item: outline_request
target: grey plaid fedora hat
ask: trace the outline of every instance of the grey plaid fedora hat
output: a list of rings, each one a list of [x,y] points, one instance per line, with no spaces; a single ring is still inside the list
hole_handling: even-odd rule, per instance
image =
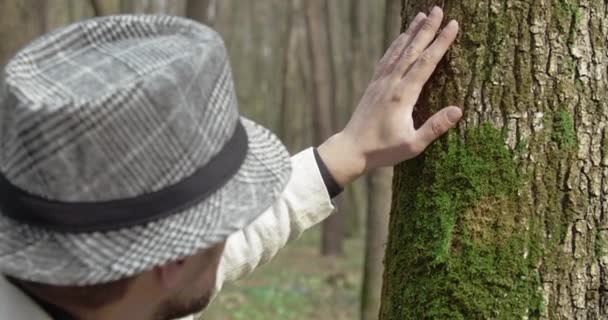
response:
[[[34,41],[19,52],[4,68],[0,96],[0,273],[22,279],[57,285],[83,285],[103,283],[124,278],[194,253],[226,239],[230,234],[244,227],[271,206],[286,185],[291,170],[289,156],[282,144],[270,131],[239,115],[227,54],[220,36],[210,28],[184,18],[150,15],[125,15],[92,19],[61,28]]]

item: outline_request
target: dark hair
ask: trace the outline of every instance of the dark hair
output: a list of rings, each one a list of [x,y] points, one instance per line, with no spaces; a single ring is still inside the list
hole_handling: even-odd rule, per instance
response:
[[[58,286],[45,284],[24,280],[13,278],[9,279],[13,282],[29,293],[44,301],[61,306],[71,306],[77,308],[83,308],[91,310],[99,309],[104,306],[121,299],[126,293],[134,278],[135,277],[132,277],[106,283],[93,285],[81,286]]]

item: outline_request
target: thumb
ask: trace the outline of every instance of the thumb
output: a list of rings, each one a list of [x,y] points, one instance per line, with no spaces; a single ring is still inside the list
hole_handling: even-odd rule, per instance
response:
[[[462,118],[463,114],[462,109],[452,106],[441,110],[428,119],[418,130],[416,134],[419,141],[425,148],[448,131],[452,127]]]

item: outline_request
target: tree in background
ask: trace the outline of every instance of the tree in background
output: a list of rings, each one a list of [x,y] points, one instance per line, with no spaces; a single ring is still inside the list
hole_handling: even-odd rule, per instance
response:
[[[392,189],[393,168],[381,168],[373,171],[367,176],[368,192],[368,200],[363,278],[361,301],[361,320],[377,320],[379,315],[382,283],[384,256],[388,233],[388,226]],[[388,48],[394,39],[398,36],[401,24],[400,14],[401,10],[401,0],[386,0],[384,15],[384,36],[381,46],[384,51]]]
[[[218,0],[188,0],[186,5],[185,12],[187,17],[205,24],[210,26],[214,25],[217,14]]]
[[[465,118],[457,130],[432,147],[420,158],[403,164],[396,169],[381,313],[381,319],[601,319],[608,318],[607,264],[608,260],[608,143],[608,98],[608,2],[587,0],[503,1],[444,0],[446,16],[459,20],[462,27],[460,38],[422,94],[416,112],[420,123],[434,111],[450,103],[465,106]],[[426,11],[436,0],[404,1],[404,24],[419,11]]]
[[[331,47],[331,31],[328,25],[328,0],[307,0],[306,5],[306,18],[313,79],[313,128],[315,145],[319,145],[329,138],[336,130],[336,114],[333,110],[336,106],[335,85],[335,78]],[[345,221],[344,213],[338,204],[338,209],[324,221],[322,227],[321,254],[328,256],[338,256],[343,254],[343,244]]]
[[[35,38],[51,30],[80,20],[103,15],[125,13],[163,13],[177,15],[185,15],[187,5],[195,17],[205,17],[207,12],[199,13],[193,10],[203,10],[212,0],[197,1],[193,0],[139,0],[135,1],[127,0],[90,0],[86,1],[68,0],[48,0],[44,1],[34,0],[5,0],[0,2],[0,39],[3,43],[0,47],[0,65],[2,65],[15,54],[17,50]]]
[[[0,66],[2,66],[22,47],[38,36],[57,27],[88,17],[94,16],[94,12],[90,4],[84,1],[78,1],[73,3],[68,0],[50,0],[46,1],[28,0],[23,1],[11,0],[0,1],[0,41],[2,41],[0,48]]]
[[[317,0],[305,2],[305,11],[313,86],[312,94],[314,110],[312,114],[314,126],[315,144],[320,144],[338,129],[343,127],[349,119],[373,73],[374,62],[378,60],[382,53],[384,10],[384,1],[372,2],[360,0]],[[366,185],[361,181],[346,189],[337,199],[338,210],[323,223],[321,251],[324,255],[334,256],[341,255],[344,237],[358,235],[360,230],[367,229],[367,225],[362,222],[367,200]]]

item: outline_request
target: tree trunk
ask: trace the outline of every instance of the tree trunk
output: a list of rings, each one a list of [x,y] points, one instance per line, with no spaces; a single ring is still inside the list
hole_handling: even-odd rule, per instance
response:
[[[200,22],[208,25],[213,26],[215,21],[217,5],[217,0],[188,0],[186,6],[186,13],[187,17]]]
[[[89,0],[94,9],[96,15],[98,16],[116,14],[140,13],[155,14],[166,14],[184,16],[186,12],[187,0]],[[73,6],[75,3],[81,1],[71,0],[52,0],[55,1],[64,1],[71,2]]]
[[[181,15],[181,16],[185,15],[186,4],[187,0],[121,0],[121,9],[123,13],[149,13],[160,14]]]
[[[134,12],[143,13],[165,13],[179,15],[184,15],[185,0],[140,0],[136,1],[116,0],[90,0],[86,1],[66,0],[48,0],[44,1],[32,0],[19,1],[15,0],[2,0],[0,4],[0,40],[2,44],[0,48],[0,66],[4,65],[19,49],[37,37],[53,29],[64,26],[77,21],[95,16],[122,13],[130,13]]]
[[[295,149],[294,146],[295,145],[293,136],[294,128],[297,124],[297,121],[294,121],[293,116],[290,111],[290,104],[291,102],[289,98],[292,83],[291,79],[294,78],[295,65],[296,61],[294,53],[296,46],[296,38],[294,21],[294,17],[297,5],[293,0],[289,0],[289,5],[286,16],[286,25],[287,25],[285,37],[286,45],[283,54],[282,68],[281,72],[282,80],[281,95],[279,109],[280,114],[279,118],[279,122],[277,126],[279,134],[283,142],[288,148],[290,151]]]
[[[92,1],[59,0],[34,1],[30,0],[25,1],[9,0],[0,1],[0,40],[2,44],[0,47],[0,66],[10,59],[19,49],[27,44],[34,39],[51,30],[77,21],[95,16],[95,9]]]
[[[380,168],[370,173],[367,179],[368,187],[368,204],[365,248],[361,308],[361,320],[378,320],[382,287],[382,280],[385,246],[387,241],[390,206],[392,191],[393,168]],[[382,48],[387,49],[393,40],[398,36],[401,23],[400,18],[401,0],[386,0],[384,20],[384,36]]]
[[[432,112],[449,104],[465,106],[465,118],[457,129],[427,150],[424,156],[396,168],[381,312],[381,319],[603,319],[608,318],[608,208],[606,203],[608,191],[608,109],[607,101],[608,79],[608,3],[604,1],[578,0],[516,0],[504,1],[478,0],[410,1],[404,0],[404,21],[410,21],[418,11],[427,10],[434,3],[444,4],[447,16],[461,21],[462,31],[458,41],[425,89],[416,108],[416,121],[419,125]]]
[[[334,131],[333,109],[335,102],[332,69],[332,58],[330,54],[330,40],[328,36],[328,30],[326,17],[324,13],[327,7],[327,0],[308,0],[306,4],[306,17],[313,77],[314,99],[313,127],[316,145],[323,143]],[[323,222],[322,233],[321,254],[327,256],[338,256],[343,254],[344,221],[341,210],[338,210]]]
[[[20,1],[22,0],[0,1],[0,40],[2,44],[0,47],[0,67],[2,67],[19,49],[44,32],[46,28],[44,12],[45,3],[34,0]]]
[[[366,230],[365,249],[361,305],[361,320],[377,320],[379,312],[382,285],[383,263],[388,231],[388,220],[390,209],[390,202],[392,189],[391,182],[393,172],[392,168],[377,169],[368,176],[368,206]]]

